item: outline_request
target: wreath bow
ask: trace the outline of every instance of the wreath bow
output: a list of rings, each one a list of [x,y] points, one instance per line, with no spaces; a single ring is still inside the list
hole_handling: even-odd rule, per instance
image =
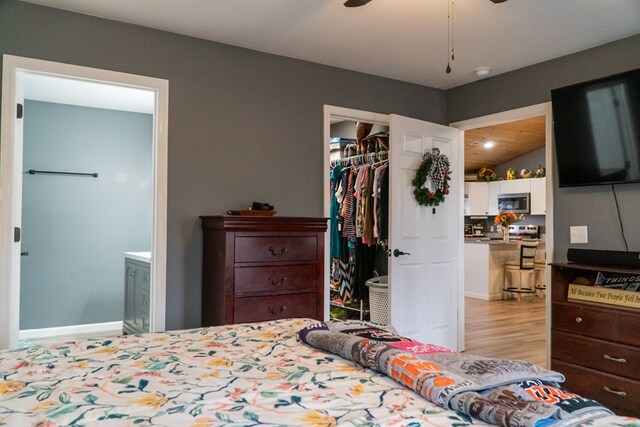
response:
[[[448,182],[451,178],[450,163],[448,157],[440,153],[439,148],[433,148],[431,152],[424,154],[422,163],[418,169],[412,183],[414,187],[414,197],[419,205],[428,206],[436,206],[444,202],[445,197],[449,192],[449,186]],[[432,189],[423,187],[428,177],[431,181]]]

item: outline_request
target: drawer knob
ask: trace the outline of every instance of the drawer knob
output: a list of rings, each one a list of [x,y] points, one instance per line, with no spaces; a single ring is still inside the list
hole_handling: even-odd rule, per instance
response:
[[[285,309],[286,311],[286,305],[283,305],[282,307],[281,305],[279,310],[275,310],[275,309],[269,306],[268,308],[269,312],[273,315],[278,315],[284,312]]]
[[[269,247],[268,249],[272,256],[282,256],[286,251],[286,247],[287,246],[283,247],[278,251],[273,247]]]
[[[609,354],[604,354],[603,357],[608,360],[620,363],[626,363],[626,359],[622,358],[618,358],[607,355]]]
[[[270,277],[268,279],[271,284],[275,286],[277,286],[281,285],[285,283],[287,279],[287,276],[282,276],[280,280],[281,281],[276,281],[274,278]]]
[[[576,319],[575,319],[577,323],[582,323],[583,319],[580,317],[576,317]]]
[[[623,391],[615,390],[612,389],[607,386],[604,386],[603,388],[606,392],[614,394],[622,397],[626,397],[627,393]]]

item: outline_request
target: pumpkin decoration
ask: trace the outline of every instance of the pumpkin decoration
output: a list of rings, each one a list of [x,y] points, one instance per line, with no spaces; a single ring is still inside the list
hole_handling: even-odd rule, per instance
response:
[[[534,174],[533,173],[531,170],[527,169],[522,169],[520,172],[520,178],[532,178]]]
[[[506,172],[506,179],[508,180],[512,180],[517,179],[517,175],[516,171],[512,168],[508,168]]]
[[[497,179],[497,175],[495,171],[491,168],[487,167],[483,167],[478,171],[477,176],[479,181],[493,181]]]

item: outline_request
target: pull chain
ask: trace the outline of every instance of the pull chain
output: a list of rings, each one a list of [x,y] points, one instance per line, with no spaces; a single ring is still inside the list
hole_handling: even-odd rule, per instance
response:
[[[447,74],[451,73],[451,68],[449,58],[452,62],[455,58],[454,47],[454,0],[448,0],[448,8],[447,37],[447,61],[446,72]]]

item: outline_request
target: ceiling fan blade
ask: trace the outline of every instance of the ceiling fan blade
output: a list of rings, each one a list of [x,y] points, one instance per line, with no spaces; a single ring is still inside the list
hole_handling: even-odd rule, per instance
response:
[[[370,2],[372,0],[346,0],[344,4],[344,6],[349,7],[358,7],[363,6]]]
[[[508,0],[489,0],[495,4],[496,4],[502,3]]]

